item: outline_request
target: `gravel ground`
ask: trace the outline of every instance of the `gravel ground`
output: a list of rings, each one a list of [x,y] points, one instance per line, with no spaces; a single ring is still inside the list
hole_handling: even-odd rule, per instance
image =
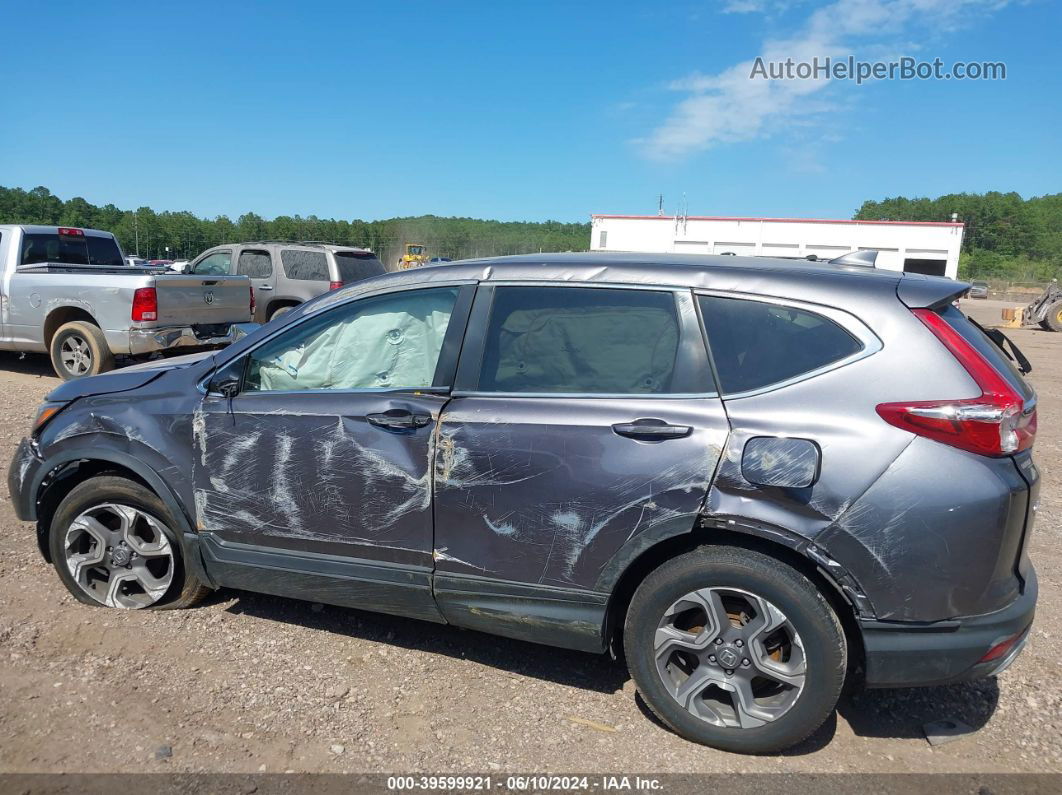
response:
[[[1059,550],[1062,520],[1062,335],[1024,329],[1011,334],[1037,367],[1032,379],[1040,395],[1037,459],[1043,473],[1042,506],[1031,549],[1042,583],[1037,622],[1025,653],[999,680],[932,689],[872,691],[849,697],[819,733],[783,756],[747,758],[692,745],[651,719],[622,667],[606,658],[563,651],[425,623],[240,592],[222,591],[198,609],[170,612],[129,612],[88,608],[70,597],[36,551],[32,526],[16,521],[5,489],[0,501],[0,520],[6,551],[0,558],[0,772],[195,772],[199,771],[516,772],[969,772],[1062,771],[1062,692],[1057,679],[1062,651],[1062,554]],[[0,391],[9,396],[0,423],[0,456],[6,464],[44,394],[57,383],[42,358],[0,354]],[[922,733],[925,721],[959,719],[976,731],[947,745],[929,746]]]

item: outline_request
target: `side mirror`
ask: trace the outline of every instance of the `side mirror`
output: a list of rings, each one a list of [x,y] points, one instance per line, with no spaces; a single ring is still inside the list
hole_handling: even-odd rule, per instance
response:
[[[241,382],[239,378],[223,373],[211,380],[208,384],[207,389],[209,393],[223,396],[228,399],[236,397],[240,392],[241,386]]]
[[[804,488],[812,486],[818,480],[821,464],[821,455],[819,447],[815,442],[805,439],[781,437],[755,437],[748,440],[743,451],[741,466],[743,478],[756,485],[789,488]]]

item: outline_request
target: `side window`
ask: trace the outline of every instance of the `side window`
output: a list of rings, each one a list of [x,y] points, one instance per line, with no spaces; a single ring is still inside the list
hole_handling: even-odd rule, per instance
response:
[[[424,388],[432,385],[445,335],[458,292],[455,287],[411,291],[359,300],[301,323],[250,353],[243,391],[272,391]]]
[[[296,249],[284,249],[281,253],[282,264],[287,278],[297,280],[330,281],[325,253],[321,251],[312,251]]]
[[[484,343],[484,353],[478,389],[487,392],[634,394],[672,393],[680,330],[673,292],[581,287],[497,287]]]
[[[828,318],[806,310],[765,302],[709,296],[698,296],[699,303],[714,361],[724,395],[745,392],[782,382],[826,366],[859,352],[862,348],[861,343],[847,331]]]
[[[240,253],[237,264],[237,275],[243,275],[253,278],[267,278],[272,275],[272,266],[270,254],[263,250],[245,250]]]
[[[206,275],[225,275],[229,274],[231,262],[231,251],[223,250],[209,255],[195,264],[191,272],[195,274]]]

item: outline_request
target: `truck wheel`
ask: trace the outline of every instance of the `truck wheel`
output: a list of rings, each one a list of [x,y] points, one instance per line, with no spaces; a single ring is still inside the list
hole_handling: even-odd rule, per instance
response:
[[[1058,301],[1047,307],[1047,312],[1045,317],[1045,321],[1049,330],[1056,332],[1062,332],[1062,301]]]
[[[156,495],[144,486],[120,476],[100,475],[77,485],[60,503],[52,519],[49,531],[50,552],[61,581],[78,600],[88,605],[130,609],[190,607],[211,591],[184,568],[180,543],[166,507]]]
[[[665,562],[640,584],[629,607],[623,635],[627,664],[639,691],[652,711],[680,735],[695,742],[738,753],[775,753],[799,742],[818,729],[836,706],[845,680],[847,656],[845,633],[829,603],[814,585],[798,571],[764,554],[733,547],[703,547]]]
[[[115,365],[114,357],[108,346],[103,333],[96,325],[83,321],[74,321],[65,324],[58,329],[52,339],[50,349],[50,358],[55,371],[64,381],[94,375],[114,369]]]

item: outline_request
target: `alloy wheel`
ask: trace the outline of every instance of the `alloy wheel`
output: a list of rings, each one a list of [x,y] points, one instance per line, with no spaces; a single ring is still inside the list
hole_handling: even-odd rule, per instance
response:
[[[78,586],[95,601],[110,607],[135,609],[151,606],[164,597],[174,578],[175,558],[166,527],[159,520],[139,509],[126,505],[106,503],[90,508],[74,519],[66,532],[64,546],[67,568]]]
[[[76,334],[71,334],[62,341],[60,348],[60,357],[64,367],[73,375],[78,376],[87,374],[92,369],[92,352],[87,340]]]
[[[654,641],[656,670],[669,694],[694,716],[715,726],[749,729],[777,720],[793,707],[804,687],[806,663],[802,641],[791,621],[776,605],[753,593],[735,588],[709,587],[690,592],[672,604],[660,619]]]

